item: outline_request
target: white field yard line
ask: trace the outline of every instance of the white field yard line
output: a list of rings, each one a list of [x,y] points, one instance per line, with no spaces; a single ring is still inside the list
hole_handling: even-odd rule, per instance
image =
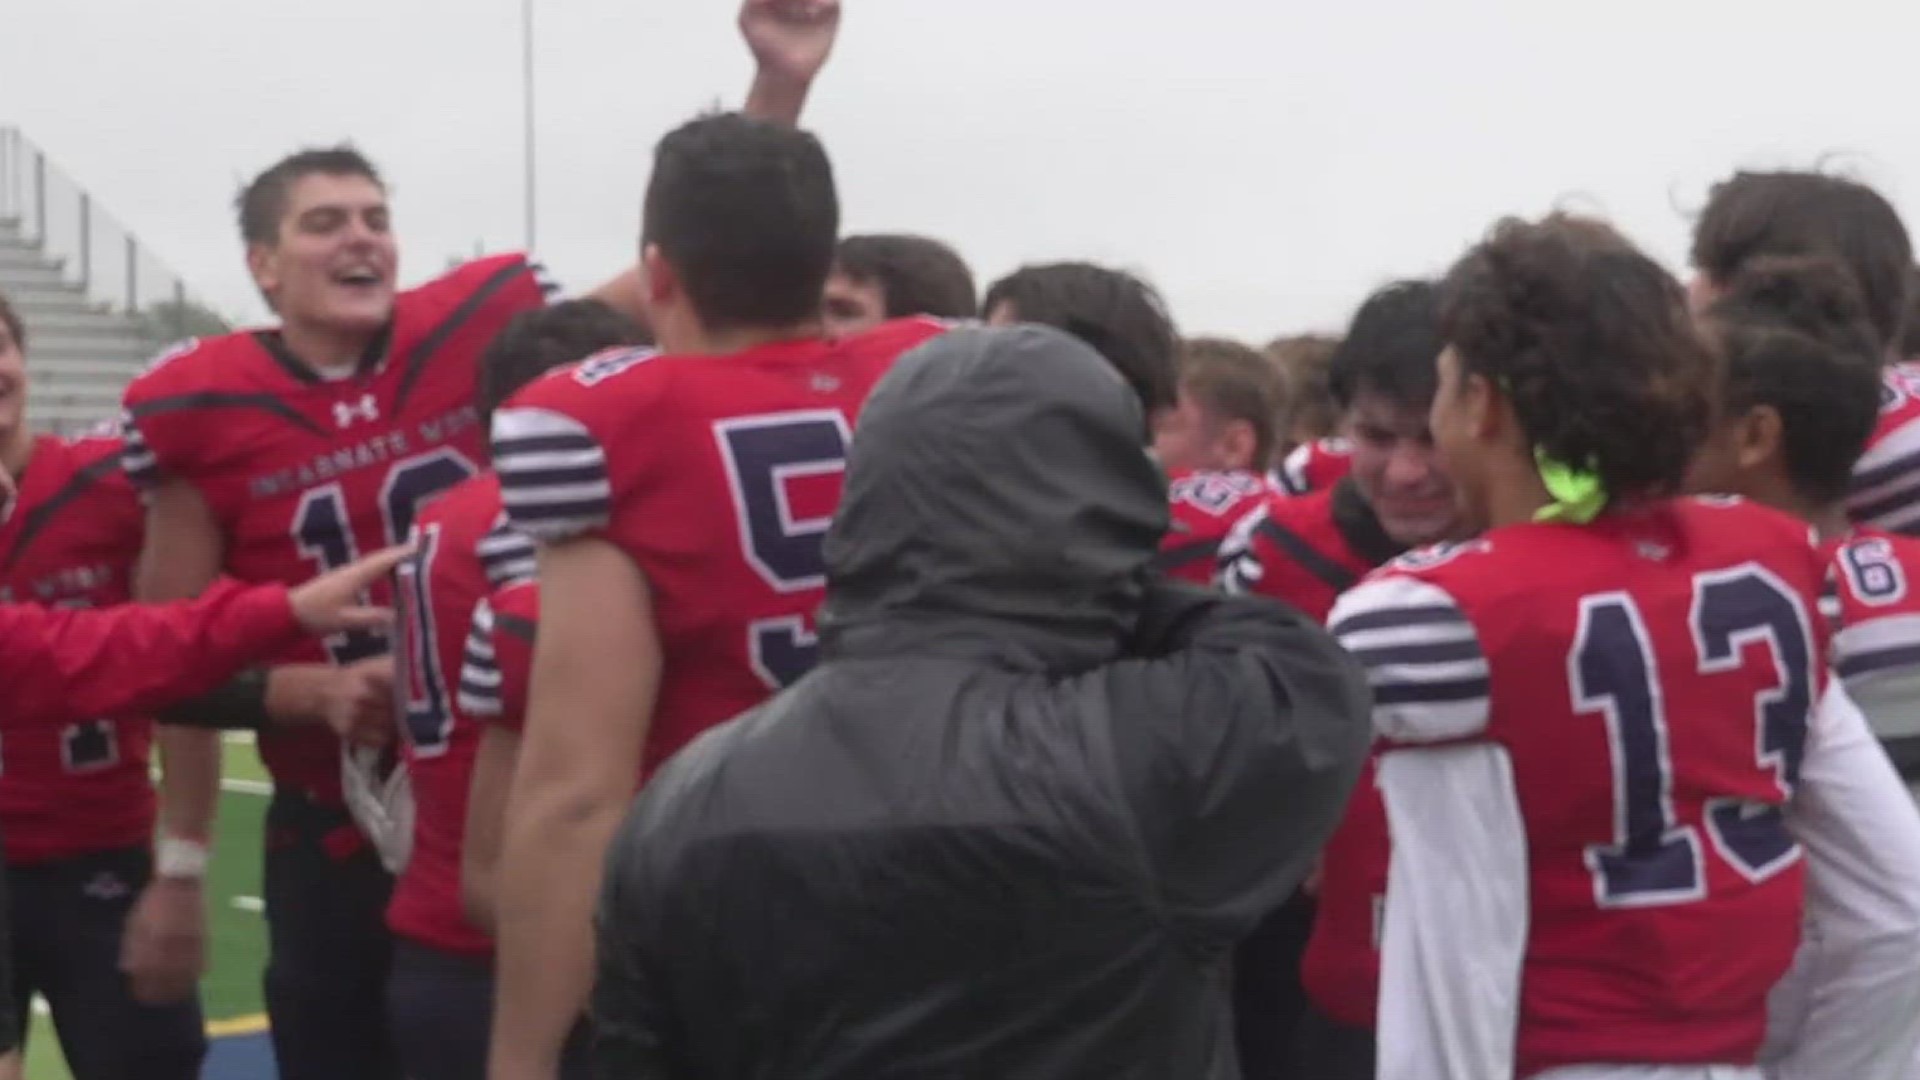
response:
[[[266,796],[271,794],[272,788],[270,782],[236,778],[222,778],[220,782],[221,790],[226,792],[258,796]]]

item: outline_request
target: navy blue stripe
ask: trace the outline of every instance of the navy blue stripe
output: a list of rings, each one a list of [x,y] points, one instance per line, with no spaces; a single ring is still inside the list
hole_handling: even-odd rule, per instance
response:
[[[1305,571],[1337,592],[1344,592],[1358,582],[1358,576],[1309,544],[1304,538],[1268,518],[1264,518],[1255,528],[1256,533],[1269,539]]]
[[[499,470],[504,491],[509,493],[506,501],[511,501],[511,493],[528,489],[559,485],[573,485],[605,482],[608,476],[601,465],[576,466],[552,468],[514,468],[511,463],[505,463]]]
[[[1855,473],[1851,481],[1851,490],[1857,492],[1880,485],[1904,473],[1920,470],[1920,451],[1915,451],[1869,470]]]
[[[403,362],[405,367],[395,398],[395,412],[403,410],[413,387],[425,369],[427,362],[440,346],[487,302],[507,284],[524,273],[531,273],[530,264],[523,260],[500,267],[490,276],[443,321],[419,341]]]
[[[1878,522],[1910,508],[1920,501],[1920,472],[1916,472],[1913,485],[1871,502],[1849,506],[1849,514],[1856,521]]]
[[[1920,667],[1920,644],[1861,652],[1850,655],[1836,666],[1843,679],[1869,673],[1905,667]]]
[[[1449,625],[1463,625],[1467,623],[1465,616],[1458,608],[1448,605],[1435,604],[1431,605],[1408,606],[1361,612],[1348,617],[1331,628],[1336,638],[1358,632],[1416,626]]]
[[[524,453],[537,453],[559,451],[599,450],[598,445],[588,433],[561,432],[552,434],[504,437],[494,440],[493,448],[496,459]]]
[[[199,392],[160,398],[136,405],[130,411],[131,417],[138,418],[179,411],[239,408],[257,409],[278,417],[310,433],[324,437],[328,434],[313,421],[273,394],[267,393],[258,394],[215,392]]]
[[[495,612],[495,626],[496,632],[504,633],[528,644],[535,642],[537,625],[536,621],[515,615]]]
[[[1376,706],[1416,704],[1442,704],[1472,701],[1487,698],[1491,686],[1487,678],[1473,679],[1432,682],[1394,682],[1373,688],[1373,695]]]
[[[1365,666],[1372,667],[1401,664],[1433,664],[1476,661],[1484,658],[1476,640],[1466,639],[1456,641],[1410,644],[1350,649],[1351,655]]]
[[[77,471],[50,497],[27,513],[13,544],[0,565],[0,570],[11,570],[18,558],[61,509],[81,496],[98,481],[116,471],[123,471],[121,455],[116,454],[100,459]]]

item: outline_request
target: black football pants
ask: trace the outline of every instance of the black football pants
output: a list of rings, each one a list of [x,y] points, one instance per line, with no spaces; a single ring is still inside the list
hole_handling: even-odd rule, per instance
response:
[[[135,1002],[119,962],[126,918],[151,875],[151,854],[145,847],[96,853],[30,866],[8,866],[7,877],[12,906],[13,1007],[23,1036],[28,1029],[28,1005],[36,991],[47,1000],[64,1056],[76,1080],[195,1080],[207,1049],[199,1000],[155,1008]]]
[[[393,883],[371,845],[359,835],[345,808],[318,805],[297,792],[276,789],[267,813],[264,895],[271,953],[263,983],[279,1080],[400,1080],[402,1075],[387,1023],[385,997],[392,947],[384,916]]]
[[[393,1035],[409,1080],[485,1080],[495,981],[489,959],[453,953],[401,938],[396,942],[387,998]],[[562,1080],[586,1080],[590,1076],[584,1023],[570,1041],[559,1074]]]

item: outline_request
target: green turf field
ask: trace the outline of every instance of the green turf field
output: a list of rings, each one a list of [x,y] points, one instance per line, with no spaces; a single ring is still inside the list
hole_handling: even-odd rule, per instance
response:
[[[262,831],[266,799],[266,776],[248,736],[229,737],[224,758],[225,789],[222,796],[215,854],[208,883],[210,942],[210,970],[202,985],[202,1001],[212,1033],[235,1033],[264,1027],[261,982],[266,950],[260,902]],[[37,1014],[29,1039],[27,1080],[69,1080],[49,1019]]]

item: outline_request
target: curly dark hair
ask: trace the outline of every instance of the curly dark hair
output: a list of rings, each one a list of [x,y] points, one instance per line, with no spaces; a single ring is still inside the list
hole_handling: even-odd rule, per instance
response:
[[[1874,430],[1880,408],[1881,366],[1877,338],[1856,280],[1843,264],[1827,257],[1760,258],[1740,272],[1706,314],[1725,362],[1723,409],[1737,413],[1765,404],[1781,416],[1783,453],[1789,479],[1801,496],[1822,506],[1841,502],[1849,492],[1852,470]]]
[[[1612,228],[1593,219],[1558,212],[1539,221],[1503,220],[1450,270],[1442,286],[1441,336],[1455,351],[1463,371],[1487,377],[1509,398],[1528,441],[1551,458],[1595,472],[1616,501],[1658,497],[1676,492],[1707,430],[1718,376],[1716,359],[1694,324],[1680,283]]]

